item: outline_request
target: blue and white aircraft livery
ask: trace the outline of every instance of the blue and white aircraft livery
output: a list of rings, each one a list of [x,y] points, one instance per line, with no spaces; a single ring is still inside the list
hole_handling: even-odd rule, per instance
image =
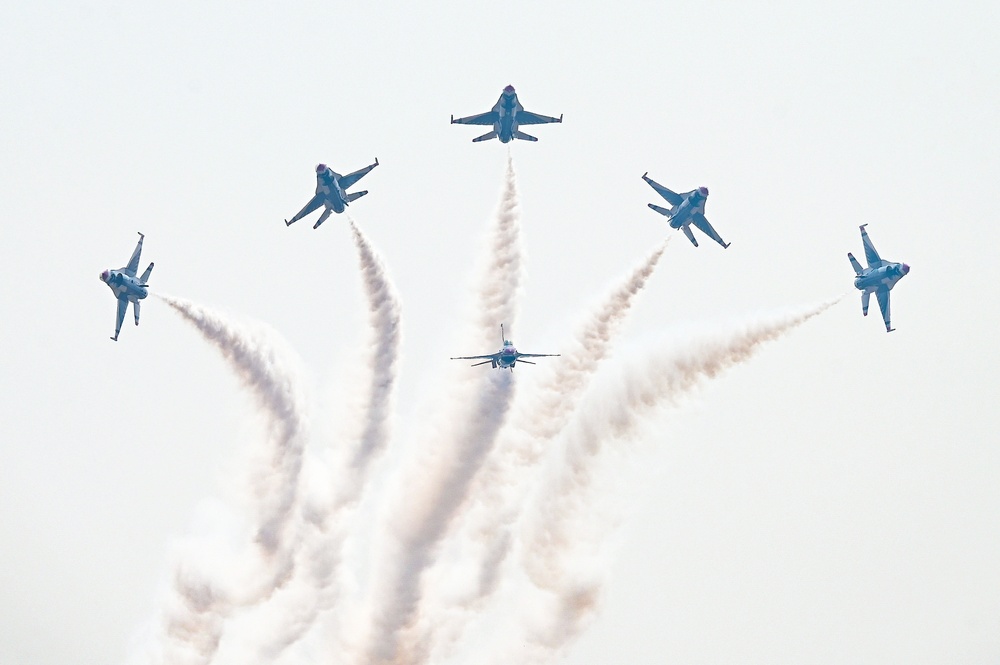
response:
[[[345,191],[379,164],[377,157],[375,163],[347,175],[343,176],[335,172],[324,164],[317,165],[316,170],[317,185],[314,197],[290,220],[285,219],[286,227],[297,221],[324,205],[325,209],[312,228],[317,228],[334,212],[339,214],[343,212],[348,204],[368,193],[367,190],[349,194]]]
[[[503,324],[501,324],[501,331],[502,347],[497,353],[485,355],[462,357],[454,357],[450,359],[474,359],[483,361],[470,365],[475,366],[491,363],[492,368],[509,369],[513,371],[514,366],[518,363],[537,364],[533,362],[522,359],[524,358],[547,357],[555,357],[561,354],[537,354],[521,353],[516,349],[511,341],[505,338],[503,328]]]
[[[867,316],[870,296],[874,291],[880,308],[887,332],[893,332],[890,321],[890,291],[898,281],[910,271],[910,267],[904,263],[892,262],[881,259],[874,247],[865,229],[868,224],[862,224],[860,229],[868,267],[864,269],[849,251],[848,257],[856,273],[854,284],[857,289],[861,290],[863,315]]]
[[[509,85],[504,88],[501,96],[490,112],[456,119],[452,115],[451,124],[492,125],[494,130],[473,139],[473,143],[498,138],[503,143],[507,143],[514,139],[537,141],[536,137],[519,131],[519,126],[562,122],[562,115],[558,118],[541,115],[526,111],[518,100],[513,86]]]
[[[650,208],[668,217],[670,226],[675,229],[681,229],[694,246],[698,247],[698,242],[689,226],[693,224],[724,248],[728,248],[731,243],[725,243],[705,217],[705,206],[709,192],[705,186],[685,193],[678,194],[648,178],[648,172],[641,177],[670,204],[672,208],[668,209],[652,204],[647,204]]]
[[[139,232],[140,238],[126,266],[116,270],[110,269],[104,270],[100,275],[100,279],[108,285],[118,300],[115,334],[111,339],[117,341],[123,321],[129,302],[133,304],[135,324],[139,325],[140,307],[139,300],[144,299],[148,294],[147,281],[155,264],[151,262],[142,275],[137,277],[137,270],[140,258],[144,235]]]

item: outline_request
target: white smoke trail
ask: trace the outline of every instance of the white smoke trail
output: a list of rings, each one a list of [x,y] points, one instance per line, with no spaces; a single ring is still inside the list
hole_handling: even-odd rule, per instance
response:
[[[498,452],[477,479],[475,491],[476,503],[471,509],[469,537],[475,544],[478,571],[475,589],[461,600],[462,612],[445,612],[429,618],[424,640],[433,649],[432,637],[451,642],[458,638],[466,625],[495,591],[501,579],[500,572],[513,542],[510,531],[523,507],[530,471],[540,460],[550,441],[563,429],[598,367],[610,354],[612,342],[638,295],[655,269],[666,247],[665,241],[631,271],[599,304],[575,334],[571,348],[563,349],[562,357],[551,365],[541,383],[527,393],[522,393],[511,411],[518,414],[518,422],[505,429],[497,446]]]
[[[477,368],[478,372],[465,374],[457,385],[455,394],[449,401],[453,408],[439,427],[434,441],[429,441],[414,476],[403,482],[406,492],[392,511],[392,550],[386,563],[388,569],[381,577],[384,582],[377,595],[365,660],[380,664],[421,662],[427,656],[427,647],[414,629],[421,621],[420,613],[424,573],[438,556],[441,542],[467,498],[473,481],[492,449],[510,408],[514,384],[510,372]],[[520,239],[520,213],[513,162],[509,152],[504,182],[490,237],[489,258],[476,293],[479,314],[477,327],[468,335],[471,344],[495,344],[499,323],[513,324],[521,287],[523,256]]]
[[[288,578],[294,565],[290,530],[295,505],[307,426],[297,358],[288,351],[272,331],[251,331],[218,313],[189,301],[168,296],[158,296],[199,331],[222,355],[246,387],[251,390],[267,417],[268,434],[265,454],[251,480],[251,493],[256,502],[256,513],[253,518],[254,536],[236,569],[253,571],[243,576],[239,590],[235,592],[220,581],[198,570],[196,561],[181,562],[174,577],[172,592],[164,618],[165,645],[160,653],[153,656],[164,662],[209,663],[218,648],[224,621],[235,607],[259,602],[267,597]]]
[[[793,315],[756,321],[728,333],[698,340],[687,347],[645,358],[642,367],[627,373],[616,392],[601,399],[602,409],[580,410],[567,433],[563,458],[542,486],[542,491],[533,505],[523,542],[525,571],[536,586],[555,595],[557,603],[547,625],[527,625],[528,638],[547,655],[542,661],[550,660],[576,636],[595,608],[601,585],[600,581],[585,573],[573,574],[571,561],[583,539],[580,533],[588,528],[588,495],[599,454],[606,445],[633,437],[644,417],[661,405],[674,402],[702,382],[713,378],[726,369],[749,359],[763,343],[775,340],[834,305],[834,300]]]
[[[347,514],[360,499],[366,485],[371,465],[385,450],[390,438],[390,427],[398,370],[401,330],[400,326],[401,310],[397,294],[382,260],[353,220],[348,220],[357,250],[364,291],[367,299],[371,339],[367,362],[368,384],[360,421],[361,429],[352,450],[348,451],[345,468],[332,474],[336,485],[332,502],[320,511],[313,509],[306,511],[304,537],[296,569],[295,589],[288,591],[260,627],[269,635],[259,654],[261,662],[272,662],[288,648],[297,643],[314,624],[322,612],[329,610],[337,594],[334,584],[341,561]]]

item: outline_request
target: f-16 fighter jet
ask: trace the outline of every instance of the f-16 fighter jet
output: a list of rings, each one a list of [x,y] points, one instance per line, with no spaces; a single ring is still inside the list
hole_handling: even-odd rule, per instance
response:
[[[648,178],[648,172],[641,177],[670,204],[672,208],[668,209],[652,204],[647,204],[650,208],[669,218],[669,225],[675,229],[681,229],[696,248],[698,243],[690,227],[692,223],[703,232],[718,243],[724,248],[728,248],[731,243],[725,243],[708,221],[704,214],[707,197],[709,193],[707,187],[701,187],[686,193],[678,194]]]
[[[334,171],[324,164],[317,165],[316,170],[317,185],[314,197],[291,220],[285,219],[286,226],[298,221],[321,206],[325,206],[325,210],[314,224],[314,229],[326,221],[332,212],[342,213],[348,204],[368,193],[367,190],[349,194],[345,191],[349,188],[379,164],[377,157],[375,163],[352,173],[342,176]]]
[[[880,308],[887,332],[893,332],[890,321],[890,291],[898,281],[910,271],[910,267],[906,264],[887,261],[880,258],[864,228],[868,225],[863,223],[860,227],[868,268],[863,268],[850,251],[848,257],[856,273],[854,284],[857,289],[861,290],[863,315],[867,316],[870,296],[874,291]]]
[[[139,300],[143,299],[148,295],[147,282],[154,265],[152,261],[141,276],[137,277],[137,270],[141,252],[144,235],[139,232],[140,238],[127,265],[116,270],[110,269],[104,270],[100,275],[100,279],[110,287],[118,301],[115,335],[110,339],[117,341],[123,321],[129,302],[133,302],[135,325],[139,325],[140,307]]]
[[[485,359],[481,362],[475,363],[470,366],[476,366],[490,363],[492,368],[509,369],[513,371],[514,366],[518,363],[537,364],[522,358],[547,357],[554,357],[561,354],[535,354],[521,353],[514,347],[512,342],[504,337],[503,326],[501,323],[501,329],[502,347],[497,353],[484,355],[465,357],[454,357],[450,359],[474,359],[478,360]]]
[[[503,143],[507,143],[514,139],[537,141],[536,137],[519,131],[519,126],[562,122],[562,115],[558,118],[546,116],[525,111],[523,107],[518,100],[513,86],[509,85],[504,88],[501,96],[490,112],[456,119],[452,115],[451,124],[493,125],[493,130],[473,139],[473,143],[498,138]]]

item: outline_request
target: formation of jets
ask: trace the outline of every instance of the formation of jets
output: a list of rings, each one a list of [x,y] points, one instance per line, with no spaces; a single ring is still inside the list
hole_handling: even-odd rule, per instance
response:
[[[495,139],[505,144],[515,139],[536,142],[537,138],[520,130],[521,126],[555,123],[561,123],[564,116],[552,117],[526,111],[520,102],[513,86],[507,85],[491,111],[461,118],[451,117],[451,124],[492,126],[490,131],[471,140],[477,142]],[[690,227],[694,226],[725,249],[729,247],[705,216],[708,188],[700,187],[685,193],[677,193],[649,178],[647,172],[641,177],[671,206],[667,208],[650,203],[648,207],[665,216],[671,228],[681,230],[694,246],[698,248],[698,241]],[[850,252],[848,257],[856,273],[854,284],[862,293],[862,312],[867,317],[870,295],[875,292],[887,331],[891,333],[889,294],[893,286],[911,270],[907,264],[881,260],[862,224],[860,228],[868,266],[864,269]],[[316,166],[316,189],[314,195],[299,212],[284,222],[288,227],[323,206],[323,211],[313,226],[317,229],[333,213],[341,214],[350,203],[367,194],[367,190],[351,193],[346,191],[380,164],[376,158],[373,164],[342,176],[323,163]],[[99,278],[110,287],[118,301],[115,335],[112,339],[117,341],[129,301],[133,306],[136,326],[139,321],[140,301],[148,295],[148,280],[153,263],[138,277],[137,270],[144,235],[140,233],[140,239],[127,265],[121,269],[103,271]],[[501,323],[502,348],[495,354],[451,358],[483,361],[472,366],[491,364],[493,368],[512,370],[517,363],[536,364],[523,358],[558,356],[558,354],[521,354],[504,335]]]
[[[470,366],[478,366],[490,363],[493,369],[508,369],[512,372],[516,363],[537,364],[531,361],[525,360],[523,358],[552,357],[557,357],[561,354],[535,354],[519,352],[510,340],[506,339],[503,328],[503,323],[500,327],[502,346],[498,352],[491,354],[473,356],[455,357],[450,359],[475,360],[481,360],[481,362],[474,363]]]

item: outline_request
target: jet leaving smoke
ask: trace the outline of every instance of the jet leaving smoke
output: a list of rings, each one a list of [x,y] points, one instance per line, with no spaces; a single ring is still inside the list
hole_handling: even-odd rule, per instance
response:
[[[518,414],[517,422],[506,428],[498,444],[498,453],[477,480],[476,503],[470,516],[472,525],[469,529],[477,545],[479,559],[476,589],[462,601],[468,611],[460,615],[451,629],[454,639],[471,616],[496,589],[500,581],[500,571],[513,543],[510,531],[523,506],[527,475],[539,461],[548,444],[565,426],[600,363],[609,356],[612,341],[629,312],[636,297],[652,274],[666,247],[664,243],[646,258],[602,301],[577,332],[569,348],[564,350],[558,361],[549,366],[541,384],[519,399],[513,410]],[[443,617],[437,617],[425,629],[440,634]],[[432,641],[429,634],[424,641]]]
[[[466,499],[473,481],[494,444],[510,407],[514,386],[510,372],[493,372],[477,367],[478,372],[464,375],[452,400],[453,412],[446,417],[414,476],[403,483],[407,491],[393,511],[393,533],[397,552],[389,560],[389,570],[384,573],[385,585],[375,602],[374,625],[367,657],[376,663],[412,663],[424,657],[427,648],[412,633],[418,623],[424,573],[438,556],[441,542]],[[513,324],[522,280],[522,250],[520,240],[520,212],[513,161],[509,153],[504,182],[491,233],[488,264],[482,273],[476,293],[479,325],[468,336],[470,344],[496,345],[495,334],[500,323]]]
[[[579,411],[565,437],[566,443],[563,459],[553,470],[529,514],[536,517],[527,528],[524,549],[525,568],[534,585],[556,594],[559,610],[553,613],[556,620],[546,626],[529,626],[528,631],[535,643],[553,651],[561,649],[578,634],[585,619],[591,615],[600,584],[590,578],[570,575],[569,556],[577,554],[582,537],[574,531],[592,519],[587,500],[598,456],[604,447],[616,440],[626,440],[634,436],[643,418],[664,403],[672,403],[705,380],[714,378],[725,369],[748,360],[763,343],[772,341],[831,307],[838,299],[790,316],[753,322],[726,334],[700,339],[687,347],[643,358],[642,366],[627,373],[619,389],[599,400],[603,408]]]
[[[165,630],[173,648],[181,653],[163,654],[168,663],[186,653],[200,663],[209,663],[218,646],[223,621],[234,606],[258,602],[271,594],[291,574],[293,555],[289,532],[297,497],[298,477],[301,467],[307,425],[297,359],[286,357],[274,332],[266,336],[260,331],[252,332],[216,312],[182,299],[159,296],[165,302],[198,330],[223,356],[240,379],[252,392],[267,416],[268,434],[267,449],[262,468],[256,470],[252,480],[252,494],[256,501],[255,532],[250,557],[256,570],[251,584],[244,586],[238,598],[192,570],[189,563],[176,573],[174,583],[174,608],[165,619]]]

